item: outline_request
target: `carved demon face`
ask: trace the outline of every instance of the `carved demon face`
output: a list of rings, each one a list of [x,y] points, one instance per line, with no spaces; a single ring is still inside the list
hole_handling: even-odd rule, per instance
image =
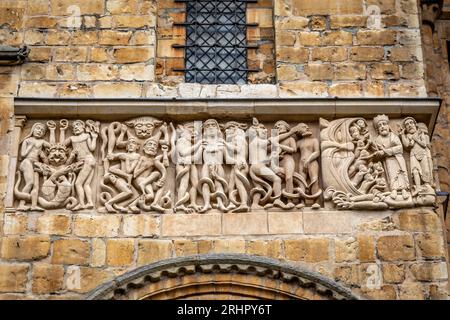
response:
[[[59,166],[63,164],[67,161],[67,152],[66,148],[62,145],[58,144],[54,145],[52,145],[49,150],[49,152],[48,159],[50,164],[54,166]]]
[[[142,139],[148,138],[152,136],[154,131],[155,125],[154,123],[150,121],[151,122],[136,122],[134,125],[135,132],[137,136],[138,137]]]

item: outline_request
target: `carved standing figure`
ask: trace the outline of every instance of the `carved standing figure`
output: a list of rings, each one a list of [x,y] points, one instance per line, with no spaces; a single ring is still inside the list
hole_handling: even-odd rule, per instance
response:
[[[171,122],[172,138],[171,140],[173,153],[173,161],[176,166],[176,174],[177,200],[174,206],[174,211],[182,211],[186,213],[191,213],[200,209],[200,207],[196,204],[198,181],[198,171],[195,164],[197,159],[201,159],[202,147],[202,140],[200,139],[195,143],[195,129],[193,123],[178,126],[176,130]],[[188,206],[184,205],[189,202]]]
[[[244,131],[248,126],[245,124],[232,121],[226,123],[225,127],[226,129],[226,133],[228,156],[229,162],[232,166],[229,183],[229,197],[231,202],[228,209],[234,212],[245,212],[249,211],[248,200],[248,193],[250,190],[250,183],[247,177],[249,170],[247,162],[248,156],[248,145]],[[236,192],[239,196],[239,202],[236,198]]]
[[[199,213],[204,213],[212,208],[211,202],[212,198],[215,198],[217,202],[214,207],[226,213],[227,209],[226,203],[227,201],[226,193],[228,192],[228,184],[225,178],[225,172],[223,168],[223,164],[226,159],[226,149],[225,142],[222,136],[221,129],[217,121],[213,119],[209,119],[203,123],[203,164],[201,172],[201,178],[199,182],[199,188],[202,194],[204,202],[204,206],[199,211]]]
[[[428,135],[424,131],[419,129],[418,125],[415,119],[411,117],[407,117],[403,121],[404,128],[400,131],[400,135],[404,147],[408,150],[410,150],[410,161],[411,173],[413,178],[414,184],[413,196],[416,196],[421,190],[423,185],[431,187],[433,183],[433,166],[430,149],[430,143]]]
[[[92,190],[91,188],[91,184],[93,177],[96,160],[93,154],[96,148],[96,142],[98,137],[99,127],[99,122],[95,123],[91,120],[87,120],[86,123],[80,120],[75,120],[72,124],[72,129],[73,135],[65,140],[64,145],[67,146],[71,145],[74,153],[75,153],[78,161],[82,161],[83,165],[75,181],[75,187],[79,203],[73,210],[87,209],[91,209],[94,207]]]
[[[310,189],[310,193],[316,196],[314,203],[311,208],[316,209],[320,208],[318,201],[321,191],[319,183],[319,166],[318,159],[320,156],[319,140],[313,136],[309,126],[303,123],[297,124],[297,131],[301,138],[297,143],[297,147],[300,152],[299,169],[299,173],[308,184],[306,187]]]
[[[25,184],[21,191],[15,193],[17,198],[20,199],[18,210],[32,210],[43,211],[44,209],[38,206],[39,182],[39,173],[34,171],[35,165],[41,162],[43,148],[49,148],[51,144],[43,139],[46,133],[47,129],[44,124],[37,122],[32,127],[29,135],[24,138],[21,144],[20,155],[22,158],[21,162],[19,166],[20,173],[22,176]],[[30,195],[30,200],[24,198],[26,197],[21,197],[20,194]],[[31,200],[31,207],[26,206],[26,202]],[[20,183],[20,174],[17,181]]]
[[[252,204],[252,209],[259,209],[264,207],[268,208],[274,206],[285,208],[284,204],[280,199],[282,192],[282,180],[272,168],[271,159],[268,155],[268,150],[270,145],[270,141],[267,136],[267,130],[264,125],[254,118],[253,121],[253,125],[249,130],[249,154],[250,168],[249,172],[255,187],[251,190]]]
[[[378,133],[378,135],[374,142],[376,150],[375,157],[383,160],[384,165],[387,178],[387,181],[391,191],[391,198],[395,200],[400,192],[403,199],[406,200],[410,197],[409,191],[409,182],[406,165],[403,155],[403,147],[399,137],[394,133],[392,131],[389,126],[389,118],[385,115],[379,115],[373,119],[373,124]]]

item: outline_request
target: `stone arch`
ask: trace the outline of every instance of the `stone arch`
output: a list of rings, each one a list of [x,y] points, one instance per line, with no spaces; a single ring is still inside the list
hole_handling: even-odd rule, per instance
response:
[[[294,265],[263,257],[238,254],[209,254],[177,258],[161,261],[132,270],[98,287],[89,293],[86,298],[90,300],[113,299],[128,299],[132,300],[157,299],[221,299],[226,297],[236,299],[292,299],[315,300],[348,299],[352,300],[363,299],[338,283],[319,274]]]

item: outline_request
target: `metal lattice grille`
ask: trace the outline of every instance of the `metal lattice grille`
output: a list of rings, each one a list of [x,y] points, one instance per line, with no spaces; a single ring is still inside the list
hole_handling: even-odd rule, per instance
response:
[[[247,5],[245,0],[219,1],[192,0],[186,2],[187,11],[186,28],[187,33],[185,59],[185,82],[208,84],[242,84],[247,82],[247,44],[246,33],[247,29],[246,18]]]

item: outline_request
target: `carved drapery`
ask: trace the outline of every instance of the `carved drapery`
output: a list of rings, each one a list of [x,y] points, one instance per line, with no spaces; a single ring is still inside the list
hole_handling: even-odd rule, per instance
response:
[[[371,119],[357,118],[345,118],[329,121],[321,118],[320,123],[295,123],[284,121],[262,123],[255,118],[251,121],[220,121],[212,118],[205,121],[167,122],[159,118],[148,116],[133,118],[123,122],[102,122],[90,120],[29,121],[16,139],[20,138],[15,165],[14,204],[10,198],[8,204],[22,211],[35,211],[65,209],[74,211],[85,210],[114,213],[203,213],[215,210],[222,212],[244,212],[252,210],[297,210],[307,206],[318,209],[324,205],[342,209],[382,210],[434,205],[435,197],[428,127],[411,117],[391,120],[384,114]]]

